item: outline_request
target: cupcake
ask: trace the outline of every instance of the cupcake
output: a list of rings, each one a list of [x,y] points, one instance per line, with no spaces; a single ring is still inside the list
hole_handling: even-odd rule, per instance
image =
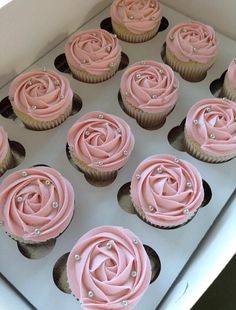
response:
[[[9,143],[8,138],[8,136],[5,130],[0,125],[0,176],[8,169],[10,168],[12,163],[13,159]]]
[[[117,174],[117,171],[123,167],[127,162],[134,147],[134,137],[128,124],[123,120],[117,116],[95,111],[96,112],[91,112],[83,116],[73,125],[69,131],[67,138],[71,157],[76,166],[81,169],[88,178],[95,181],[101,181],[114,180]]]
[[[45,130],[50,129],[59,125],[71,114],[73,94],[68,79],[54,71],[45,69],[43,70],[36,70],[24,73],[14,79],[10,86],[9,92],[9,96],[14,112],[20,120],[24,123],[26,127],[35,130]]]
[[[205,78],[208,69],[214,64],[217,54],[218,49],[217,46],[217,41],[215,32],[213,28],[199,22],[194,21],[190,22],[181,23],[173,27],[168,34],[166,40],[166,62],[186,80],[191,81],[199,81]]]
[[[91,230],[79,239],[69,255],[67,263],[67,272],[68,282],[73,295],[78,298],[84,310],[100,310],[125,309],[129,310],[133,309],[148,288],[151,278],[151,267],[149,259],[141,242],[137,236],[129,230],[121,227],[111,226],[102,226]]]
[[[214,163],[224,162],[236,156],[236,103],[225,98],[221,99],[215,98],[205,99],[198,102],[191,107],[187,115],[184,132],[187,149],[190,154],[201,160]]]
[[[0,220],[4,230],[15,240],[24,243],[29,243],[34,244],[48,241],[57,237],[67,228],[72,218],[74,210],[74,192],[72,187],[68,180],[63,177],[59,172],[51,168],[43,166],[38,166],[29,169],[17,171],[11,174],[4,179],[0,186]]]
[[[227,71],[225,76],[221,94],[231,100],[236,102],[236,57],[230,64]]]
[[[143,61],[130,66],[124,73],[121,80],[120,91],[125,110],[131,117],[135,118],[140,125],[145,128],[154,128],[163,124],[167,116],[175,106],[178,98],[178,93],[179,83],[174,74],[173,70],[168,66],[164,64],[148,60],[150,61]]]
[[[65,53],[67,62],[74,77],[81,81],[91,83],[96,83],[101,82],[107,80],[113,76],[116,72],[118,70],[121,59],[121,48],[118,41],[117,37],[104,30],[100,29],[92,29],[80,32],[72,36],[68,41],[65,47]]]
[[[156,227],[163,228],[172,228],[177,227],[186,223],[193,217],[203,202],[204,194],[202,179],[196,168],[191,164],[183,160],[178,159],[171,155],[153,155],[141,162],[137,168],[132,178],[130,194],[134,207],[141,218],[148,223]]]
[[[161,13],[159,1],[155,0],[114,0],[111,7],[111,18],[113,30],[117,35],[119,39],[133,43],[143,42],[148,40],[152,38],[157,34],[161,21]]]

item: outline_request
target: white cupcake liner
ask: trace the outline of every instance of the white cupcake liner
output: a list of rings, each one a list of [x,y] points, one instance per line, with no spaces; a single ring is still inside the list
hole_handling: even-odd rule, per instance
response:
[[[201,146],[196,142],[192,141],[191,139],[187,137],[186,132],[185,134],[185,142],[187,150],[187,152],[196,158],[202,161],[212,163],[220,163],[225,162],[235,157],[236,155],[236,153],[226,156],[212,156],[207,154],[201,150]]]
[[[0,176],[11,167],[12,163],[13,163],[14,159],[12,155],[12,153],[10,149],[10,147],[9,145],[7,153],[4,159],[0,164]]]
[[[223,85],[221,90],[221,94],[223,97],[227,97],[228,99],[236,102],[236,89],[233,89],[230,84],[226,73]]]
[[[200,81],[204,79],[208,71],[214,63],[216,59],[214,59],[210,62],[206,64],[199,63],[190,61],[191,62],[183,62],[177,59],[174,54],[170,51],[168,47],[166,47],[166,61],[168,65],[172,67],[172,69],[180,74],[184,79],[189,81],[194,82]]]
[[[154,128],[159,127],[164,123],[168,114],[172,111],[173,107],[169,108],[164,112],[158,113],[152,113],[144,112],[141,110],[135,107],[130,103],[127,101],[126,97],[121,94],[124,107],[126,113],[135,119],[143,128],[150,129]]]
[[[112,20],[112,25],[113,31],[117,34],[118,38],[124,41],[132,43],[141,43],[149,40],[153,38],[157,33],[160,25],[160,20],[158,23],[155,28],[154,28],[150,31],[146,32],[142,34],[136,34],[131,32],[123,26],[122,26],[118,24]]]
[[[86,176],[91,180],[101,182],[112,181],[116,178],[118,171],[119,170],[109,171],[104,171],[98,170],[94,168],[89,166],[85,163],[83,161],[79,160],[74,156],[72,151],[70,149],[69,153],[70,151],[71,158],[75,164],[84,174]]]
[[[107,80],[114,76],[115,74],[118,70],[121,60],[121,55],[120,57],[116,64],[107,71],[107,72],[102,75],[94,75],[87,72],[83,70],[81,70],[74,68],[69,62],[68,64],[72,73],[74,77],[80,81],[88,83],[99,83]]]
[[[62,123],[68,118],[71,113],[72,109],[72,102],[67,109],[64,113],[65,114],[58,115],[60,116],[56,119],[51,121],[41,121],[34,119],[28,115],[14,108],[14,112],[19,119],[23,122],[26,127],[30,129],[39,131],[51,129],[58,126]]]

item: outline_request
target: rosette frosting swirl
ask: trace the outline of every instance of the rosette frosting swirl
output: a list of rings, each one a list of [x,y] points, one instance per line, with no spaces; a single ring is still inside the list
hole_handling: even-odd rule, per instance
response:
[[[204,193],[201,176],[195,167],[186,161],[177,159],[171,155],[153,155],[144,160],[137,168],[132,178],[131,187],[131,198],[136,208],[141,209],[144,214],[146,219],[151,223],[157,226],[169,227],[170,226],[177,226],[188,221],[202,204],[204,197]]]
[[[76,69],[80,69],[85,71],[91,74],[98,75],[102,75],[108,72],[112,68],[120,62],[121,54],[121,48],[118,40],[116,37],[105,30],[99,29],[91,29],[89,30],[80,32],[71,37],[67,43],[65,47],[65,53],[68,63],[72,65]]]
[[[116,116],[95,111],[87,114],[82,117],[73,125],[68,134],[67,140],[71,151],[73,153],[74,157],[84,162],[88,165],[102,171],[112,171],[117,170],[124,166],[130,156],[134,146],[134,137],[128,124],[120,118]]]
[[[230,64],[227,71],[227,75],[230,85],[233,89],[236,89],[236,57]]]
[[[166,41],[167,46],[170,50],[180,61],[187,62],[192,61],[205,64],[210,62],[214,60],[217,54],[217,41],[214,29],[210,26],[203,24],[199,22],[194,21],[190,22],[182,23],[178,24],[171,29],[167,36]]]
[[[109,309],[133,309],[148,287],[151,279],[151,267],[149,259],[141,242],[130,230],[121,227],[111,226],[103,226],[93,229],[82,236],[72,250],[68,258],[67,265],[67,273],[70,287],[74,295],[79,299],[84,309],[90,310]]]
[[[121,82],[120,88],[122,97],[125,97],[130,104],[144,112],[155,113],[165,112],[172,109],[176,103],[178,96],[179,81],[175,77],[173,70],[167,65],[163,64],[153,61],[142,61],[131,66],[125,71],[122,77]]]
[[[159,1],[155,0],[116,0],[112,2],[111,11],[111,16],[113,20],[119,24],[123,25],[131,32],[137,34],[142,34],[151,30],[154,29],[161,19],[161,13]]]
[[[42,166],[40,166],[14,172],[4,179],[0,186],[0,217],[3,222],[3,228],[10,234],[28,241],[39,242],[47,241],[49,239],[54,238],[64,231],[71,221],[74,209],[74,192],[72,187],[68,180],[64,178],[61,174],[54,169]]]
[[[8,136],[6,132],[3,128],[3,127],[0,126],[0,165],[1,163],[6,157],[9,150],[9,147]]]
[[[30,116],[34,119],[41,121],[51,121],[56,119],[67,110],[72,103],[73,94],[68,79],[54,71],[50,70],[36,70],[19,75],[11,84],[9,91],[9,96],[13,108]]]
[[[191,139],[199,144],[202,150],[213,156],[227,156],[236,153],[236,103],[225,98],[221,99],[215,98],[210,99],[205,99],[198,102],[192,106],[187,115],[185,127],[185,131],[186,137]]]

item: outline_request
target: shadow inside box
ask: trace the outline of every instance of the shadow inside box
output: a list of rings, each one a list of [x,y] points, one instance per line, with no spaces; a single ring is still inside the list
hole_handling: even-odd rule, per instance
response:
[[[215,81],[212,81],[209,87],[210,91],[211,91],[212,95],[218,98],[220,98],[224,97],[223,92],[222,94],[222,89],[226,73],[227,73],[227,70],[225,70],[219,78],[214,80]]]
[[[106,17],[108,18],[103,19],[100,24],[100,28],[105,30],[113,34],[116,33],[113,30],[111,19],[111,17]],[[156,34],[156,35],[160,32],[162,32],[168,28],[169,24],[169,23],[166,17],[163,16],[161,20],[161,22],[158,30]]]
[[[70,74],[72,75],[74,79],[78,79],[74,76],[73,76],[66,59],[65,53],[62,53],[55,58],[54,65],[58,71],[65,73]],[[129,59],[128,55],[123,52],[121,52],[121,59],[120,64],[118,70],[119,71],[124,70],[129,64]]]
[[[155,226],[148,222],[144,220],[136,210],[131,199],[130,191],[131,183],[132,182],[128,182],[123,185],[122,185],[117,194],[117,198],[119,206],[126,212],[130,214],[134,214],[139,217],[142,221],[149,225],[160,229],[169,230],[175,229],[181,227],[185,225],[193,219],[197,213],[197,211],[192,218],[191,218],[185,223],[181,225],[173,227],[159,227]],[[211,200],[212,196],[212,193],[210,185],[203,179],[202,181],[204,192],[204,198],[202,204],[200,208],[202,208],[208,205]]]
[[[8,96],[4,98],[3,98],[0,103],[0,113],[4,118],[12,120],[18,124],[19,126],[24,127],[30,130],[37,131],[32,128],[27,128],[27,126],[23,124],[23,122],[18,118],[16,114],[15,114]],[[73,94],[72,105],[72,110],[70,114],[70,116],[74,115],[78,113],[79,113],[82,108],[83,104],[81,97],[77,94],[75,93]],[[47,130],[49,129],[44,129]]]
[[[52,251],[55,246],[56,242],[56,239],[52,239],[45,242],[44,242],[37,244],[27,244],[19,242],[17,242],[17,246],[21,254],[27,258],[32,259],[38,259],[42,258],[46,256]]]

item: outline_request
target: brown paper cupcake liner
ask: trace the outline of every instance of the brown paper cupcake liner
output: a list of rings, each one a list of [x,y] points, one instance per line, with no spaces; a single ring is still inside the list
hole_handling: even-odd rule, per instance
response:
[[[85,163],[83,161],[79,160],[74,156],[72,151],[70,149],[70,154],[72,159],[75,164],[90,180],[97,181],[105,182],[106,181],[113,181],[116,177],[118,172],[117,170],[113,171],[101,171],[89,166]]]
[[[236,102],[236,89],[233,89],[230,85],[229,80],[227,76],[226,74],[223,85],[221,92],[221,94],[223,97],[227,97],[228,99]]]
[[[166,46],[166,60],[167,64],[171,66],[173,70],[179,73],[184,79],[192,82],[197,81],[203,80],[206,76],[207,72],[214,63],[216,59],[213,59],[210,63],[204,64],[199,63],[190,61],[191,62],[183,62],[177,59],[171,51]]]
[[[99,83],[107,80],[114,76],[115,74],[118,70],[121,60],[121,55],[118,61],[113,67],[109,69],[109,71],[102,75],[94,75],[82,70],[79,70],[75,68],[69,63],[68,64],[72,73],[74,77],[80,81],[82,81],[88,83]]]
[[[158,23],[155,28],[148,32],[141,34],[136,34],[131,32],[123,26],[118,24],[112,20],[112,24],[113,30],[117,35],[119,39],[132,43],[139,43],[147,41],[154,37],[157,33],[160,25],[160,20]]]
[[[0,176],[11,167],[14,160],[12,153],[10,149],[10,145],[9,148],[5,158],[4,159],[0,164]]]
[[[130,104],[124,96],[122,96],[122,99],[126,113],[132,117],[143,127],[148,129],[155,128],[162,125],[165,121],[167,116],[171,111],[174,107],[168,108],[165,112],[159,113],[152,113],[144,112]]]
[[[71,113],[72,109],[72,103],[71,103],[65,112],[58,117],[57,119],[50,121],[41,121],[34,119],[28,115],[16,109],[14,109],[14,112],[18,118],[22,121],[27,128],[40,131],[45,130],[51,129],[58,126],[62,123],[68,118]]]
[[[221,163],[229,160],[236,156],[236,153],[226,156],[217,156],[219,157],[209,155],[204,152],[201,150],[201,146],[197,143],[188,138],[185,132],[185,142],[187,150],[187,152],[196,158],[202,161],[212,163]]]

